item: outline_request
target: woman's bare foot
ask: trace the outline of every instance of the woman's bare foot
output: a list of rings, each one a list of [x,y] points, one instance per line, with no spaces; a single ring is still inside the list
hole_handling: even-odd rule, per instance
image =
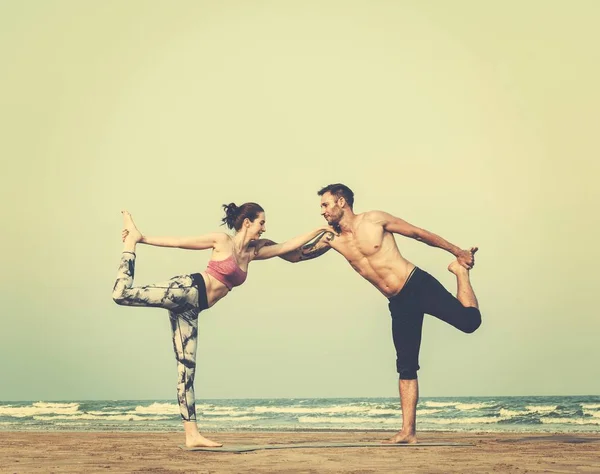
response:
[[[197,425],[195,421],[184,421],[184,429],[186,436],[186,447],[190,448],[195,447],[220,447],[224,444],[215,442],[206,438],[199,433]]]
[[[199,434],[191,437],[186,436],[186,447],[190,448],[195,447],[222,447],[223,445],[222,443],[218,443],[208,439]]]
[[[404,433],[402,430],[392,437],[386,440],[382,441],[383,444],[417,444],[417,438],[415,433]]]
[[[128,211],[122,211],[124,222],[124,228],[122,232],[122,240],[124,243],[124,251],[134,252],[135,250],[136,244],[142,240],[142,235],[137,228],[134,223],[131,215]]]

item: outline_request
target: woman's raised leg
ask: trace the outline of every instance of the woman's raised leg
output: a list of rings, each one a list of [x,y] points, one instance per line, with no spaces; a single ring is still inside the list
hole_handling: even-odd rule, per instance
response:
[[[223,445],[203,437],[199,432],[196,421],[194,386],[196,359],[198,316],[200,310],[198,289],[190,275],[178,276],[166,282],[142,287],[133,287],[133,282],[135,270],[136,244],[140,242],[142,236],[134,224],[130,214],[123,211],[124,223],[123,237],[124,247],[113,292],[113,299],[117,304],[129,306],[158,307],[168,309],[173,336],[173,345],[176,357],[179,377],[177,387],[178,401],[186,435],[186,447],[218,447]]]
[[[163,308],[176,312],[182,312],[198,307],[198,291],[189,275],[175,277],[167,282],[139,287],[133,287],[136,257],[136,244],[141,241],[142,236],[136,227],[129,212],[123,211],[124,223],[123,237],[124,247],[116,281],[113,288],[113,300],[118,304],[128,306],[157,307]]]

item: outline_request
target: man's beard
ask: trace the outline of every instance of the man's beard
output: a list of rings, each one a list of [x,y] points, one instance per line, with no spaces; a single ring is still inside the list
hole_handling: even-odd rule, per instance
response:
[[[343,216],[343,213],[340,213],[339,215],[335,217],[331,216],[329,221],[327,221],[330,226],[339,234],[341,232],[341,228],[339,224],[339,223]]]

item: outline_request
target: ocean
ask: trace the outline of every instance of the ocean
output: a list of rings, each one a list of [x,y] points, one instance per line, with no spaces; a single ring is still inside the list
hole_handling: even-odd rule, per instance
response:
[[[401,415],[398,398],[377,398],[299,399],[231,399],[197,400],[198,421],[202,431],[237,431],[358,430],[363,431],[398,430],[401,424]],[[600,432],[600,396],[532,396],[528,397],[450,397],[424,398],[419,401],[417,412],[418,429],[438,431],[525,432]],[[181,420],[175,400],[127,400],[79,401],[60,401],[0,402],[0,430],[97,431],[181,431]]]

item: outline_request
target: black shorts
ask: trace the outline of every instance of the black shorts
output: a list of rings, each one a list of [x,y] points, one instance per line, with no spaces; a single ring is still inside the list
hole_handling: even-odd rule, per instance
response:
[[[389,299],[389,307],[392,319],[392,334],[397,356],[397,370],[400,375],[400,379],[417,379],[418,363],[424,313],[426,313],[438,318],[466,333],[473,333],[481,325],[481,313],[476,307],[466,307],[443,287],[439,281],[425,271],[415,267],[404,286],[399,293]]]
[[[192,277],[193,285],[198,289],[198,308],[200,311],[204,310],[208,308],[208,301],[207,296],[206,285],[202,274],[198,273],[190,274],[191,279]]]

